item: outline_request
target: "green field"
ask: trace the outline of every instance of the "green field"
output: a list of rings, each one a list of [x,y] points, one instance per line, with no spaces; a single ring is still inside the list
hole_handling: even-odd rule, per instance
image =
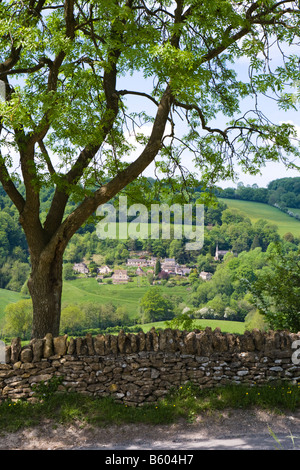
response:
[[[291,232],[295,236],[300,236],[300,223],[297,219],[293,218],[282,212],[278,209],[270,205],[257,202],[245,201],[225,198],[219,199],[227,204],[228,208],[236,209],[246,214],[253,224],[260,219],[264,219],[278,227],[278,232],[282,237],[286,232]]]
[[[72,281],[65,281],[63,289],[63,303],[77,303],[94,302],[99,304],[103,304],[111,302],[118,306],[123,306],[127,309],[129,316],[133,319],[137,316],[138,310],[139,300],[150,287],[149,285],[139,286],[135,283],[124,285],[99,285],[97,281],[93,278],[83,278]],[[223,332],[243,334],[246,326],[241,322],[218,320],[205,320],[196,320],[196,327],[202,329],[208,326],[214,330],[217,326]],[[3,316],[5,307],[9,303],[16,302],[21,299],[20,293],[2,289],[0,289],[0,321]],[[180,297],[184,300],[188,294],[187,288],[183,286],[179,286],[170,288],[161,286],[163,292],[172,296]],[[139,325],[145,332],[150,330],[153,326],[156,328],[166,328],[165,322],[157,322]]]
[[[98,283],[95,278],[81,278],[71,281],[64,281],[62,299],[63,303],[83,303],[90,302],[102,304],[112,303],[116,305],[125,307],[130,317],[133,318],[137,316],[138,311],[139,301],[144,294],[149,290],[150,286],[147,282],[142,282],[142,284],[138,285],[139,280],[135,277],[134,282],[123,285],[117,285]],[[184,300],[188,293],[186,286],[176,286],[171,288],[169,287],[161,286],[162,292],[171,296],[176,297],[180,296]]]
[[[21,294],[18,292],[16,292],[4,289],[0,289],[0,320],[4,315],[4,311],[7,304],[16,302],[21,299]]]
[[[150,286],[145,279],[134,278],[134,281],[125,285],[118,285],[98,283],[95,278],[80,278],[70,281],[64,281],[63,286],[62,301],[63,305],[68,304],[81,304],[90,302],[94,303],[103,304],[112,303],[117,306],[121,306],[125,307],[131,319],[136,317],[138,313],[139,300],[146,293]],[[4,313],[4,310],[7,304],[18,301],[22,298],[20,293],[2,289],[0,289],[0,320]],[[161,286],[162,292],[173,297],[179,298],[185,301],[189,291],[186,286],[179,286],[171,287]]]
[[[218,320],[214,320],[202,319],[200,320],[196,320],[195,324],[195,328],[202,329],[209,327],[213,330],[218,327],[223,332],[230,333],[243,334],[245,330],[245,323],[241,322],[234,321]],[[153,326],[157,329],[162,328],[162,329],[166,328],[165,322],[156,322],[152,323],[137,325],[141,327],[144,332],[149,331]]]

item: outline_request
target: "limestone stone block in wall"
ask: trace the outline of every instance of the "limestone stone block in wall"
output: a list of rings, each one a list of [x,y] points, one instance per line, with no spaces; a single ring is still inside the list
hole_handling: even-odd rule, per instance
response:
[[[94,347],[95,353],[101,356],[103,356],[105,353],[105,346],[104,335],[100,334],[98,334],[94,339]]]
[[[204,331],[200,331],[200,332],[196,334],[196,350],[198,355],[201,356],[209,354],[213,351],[212,332],[210,328],[206,328]]]
[[[18,336],[17,338],[12,339],[11,344],[11,351],[10,349],[11,355],[10,359],[12,363],[17,362],[19,359],[22,347],[21,344],[21,340]]]
[[[161,351],[170,352],[174,352],[177,350],[178,346],[175,341],[175,339],[174,330],[173,330],[169,328],[160,332],[159,337],[159,348]]]
[[[263,350],[264,346],[264,334],[261,330],[257,329],[253,329],[252,332],[253,342],[254,340],[255,349],[259,351]]]
[[[187,354],[194,354],[196,350],[196,334],[195,332],[191,332],[187,334],[184,339],[184,353]]]
[[[31,363],[33,359],[33,353],[32,349],[29,344],[29,346],[23,348],[20,353],[20,361],[24,363]]]
[[[60,356],[64,356],[67,352],[68,345],[67,344],[67,340],[68,336],[67,335],[63,335],[55,338],[53,338],[53,349],[54,355]],[[50,347],[50,343],[49,341],[49,345]]]
[[[30,343],[32,349],[33,357],[32,361],[35,362],[39,362],[43,356],[44,348],[44,339],[32,339]]]
[[[71,337],[68,342],[68,346],[67,353],[69,355],[73,355],[75,353],[76,349],[76,343],[74,338],[72,337]]]
[[[88,349],[87,345],[86,338],[77,337],[75,340],[76,348],[75,350],[77,355],[79,356],[83,356],[87,354],[88,353]]]
[[[53,345],[53,338],[51,333],[47,333],[49,334],[46,334],[44,343],[43,352],[43,357],[46,358],[50,357],[54,354]]]
[[[255,343],[253,336],[249,331],[245,331],[245,333],[239,337],[240,350],[243,351],[255,351],[256,348]]]

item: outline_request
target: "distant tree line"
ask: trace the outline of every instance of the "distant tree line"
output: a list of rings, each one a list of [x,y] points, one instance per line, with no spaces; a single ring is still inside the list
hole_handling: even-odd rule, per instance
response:
[[[238,183],[237,188],[224,188],[226,189],[218,188],[215,194],[219,197],[234,199],[251,201],[265,203],[273,206],[276,205],[282,209],[289,208],[300,208],[300,177],[296,177],[292,178],[288,177],[274,180],[270,182],[266,188],[259,187],[255,184],[251,186],[246,184],[246,186],[242,183]]]

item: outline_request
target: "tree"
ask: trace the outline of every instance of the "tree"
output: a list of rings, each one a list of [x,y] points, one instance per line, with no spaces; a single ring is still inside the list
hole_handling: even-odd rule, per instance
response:
[[[187,251],[185,248],[185,240],[173,239],[170,244],[169,249],[169,258],[175,258],[176,262],[180,264],[184,264],[188,262],[189,260],[189,255],[191,255],[191,252]]]
[[[17,260],[13,260],[12,258],[7,258],[7,260],[4,264],[0,270],[0,286],[7,289],[20,292],[23,285],[27,280],[29,275],[30,267],[27,263],[23,263]]]
[[[290,232],[288,232],[283,235],[283,240],[287,242],[293,243],[295,240],[294,235]]]
[[[222,318],[224,317],[225,309],[226,305],[223,299],[221,294],[217,294],[213,299],[208,302],[207,303],[206,305],[212,312],[213,310],[214,318]]]
[[[279,245],[275,245],[275,249],[270,250],[268,266],[261,270],[256,281],[249,284],[249,289],[253,296],[253,303],[264,317],[269,325],[274,329],[286,329],[295,332],[300,331],[300,252],[286,251]]]
[[[19,336],[23,339],[28,339],[30,336],[32,325],[32,320],[33,314],[32,307],[32,303],[31,299],[23,299],[15,303],[11,303],[6,306],[5,311],[5,321],[3,330],[4,334],[15,336]]]
[[[188,151],[193,154],[196,168],[201,172],[201,188],[233,175],[232,161],[240,162],[243,170],[255,174],[265,161],[289,160],[289,155],[300,155],[293,140],[296,134],[293,126],[287,123],[273,124],[258,107],[260,94],[269,95],[285,110],[296,107],[295,93],[285,90],[284,83],[296,83],[299,78],[298,57],[284,53],[284,67],[271,68],[272,47],[297,44],[299,33],[299,5],[293,1],[206,0],[202,1],[163,0],[147,3],[135,0],[76,0],[26,0],[19,2],[4,0],[0,7],[0,77],[3,100],[0,104],[1,128],[0,182],[17,209],[30,251],[31,272],[28,285],[33,304],[33,337],[42,337],[49,332],[55,335],[59,333],[61,305],[63,255],[71,238],[102,204],[109,201],[122,191],[151,200],[142,173],[155,159],[156,171],[167,179],[179,168],[183,178],[178,180],[177,189],[183,181],[189,187],[194,178],[188,176],[183,162]],[[239,78],[233,66],[242,57],[247,60],[250,70],[248,81]],[[127,130],[134,134],[142,151],[134,158]],[[41,191],[52,194],[52,201],[48,210],[41,211]],[[247,97],[253,99],[253,109],[239,110],[239,103]],[[21,191],[16,178],[15,166],[21,170],[21,178],[25,189]],[[137,125],[148,125],[147,135],[136,132]],[[212,121],[222,122],[222,114],[229,121],[217,128]],[[186,126],[182,131],[177,130],[177,125],[184,118]],[[143,86],[134,88],[138,77],[143,77]],[[66,206],[72,199],[75,208],[67,213]],[[19,161],[14,165],[15,154]]]
[[[6,287],[7,289],[20,292],[22,288],[22,287],[28,278],[30,269],[28,264],[26,263],[21,263],[21,262],[17,260],[12,263],[12,264],[10,268],[10,280]]]
[[[257,235],[261,248],[265,251],[270,244],[274,242],[278,243],[280,239],[280,237],[277,231],[277,226],[275,225],[269,224],[266,220],[262,219],[258,219],[253,226],[256,235]]]
[[[63,278],[66,280],[72,280],[76,278],[75,271],[74,273],[73,265],[70,263],[65,263],[63,267]]]
[[[77,305],[73,304],[71,304],[62,309],[61,322],[61,330],[63,333],[67,332],[71,333],[75,333],[82,325],[84,321],[85,317],[84,313],[81,308]]]
[[[190,284],[197,283],[195,282],[199,281],[199,275],[197,269],[192,269],[188,277],[189,281],[190,282],[192,283]]]
[[[255,235],[252,242],[251,246],[251,250],[256,248],[260,247],[260,245],[259,238],[257,234],[255,234]]]
[[[161,271],[161,264],[159,259],[157,259],[155,263],[155,269],[154,273],[157,278],[158,276]]]
[[[154,276],[153,272],[149,271],[147,273],[147,279],[150,285],[153,285],[154,280]]]
[[[195,320],[190,317],[188,313],[181,313],[173,318],[172,320],[168,321],[166,321],[166,326],[169,328],[183,330],[188,331],[192,331],[196,328],[196,324]],[[197,324],[197,328],[199,329],[199,327]]]
[[[173,316],[173,306],[169,299],[168,299],[162,295],[160,289],[157,287],[151,287],[144,295],[141,299],[140,304],[141,309],[143,313],[143,317],[145,322],[151,322],[171,319]]]

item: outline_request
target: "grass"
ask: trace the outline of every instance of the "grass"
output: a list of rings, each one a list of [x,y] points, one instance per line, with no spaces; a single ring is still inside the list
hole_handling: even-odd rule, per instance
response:
[[[117,285],[100,283],[100,285],[95,278],[79,278],[71,281],[64,281],[63,288],[62,301],[68,303],[72,303],[76,302],[78,304],[88,302],[92,302],[100,304],[112,303],[116,305],[125,307],[131,319],[132,318],[137,317],[138,311],[139,301],[144,294],[152,287],[145,281],[138,285],[138,279],[134,277],[134,281],[124,285]],[[173,296],[180,296],[183,300],[187,297],[188,293],[186,286],[175,286],[171,288],[164,286],[160,286],[163,293]]]
[[[112,285],[101,283],[99,284],[95,278],[80,278],[70,281],[64,281],[63,285],[62,302],[69,303],[75,303],[79,304],[91,302],[101,304],[106,304],[111,302],[117,306],[124,306],[131,317],[136,317],[140,299],[151,286],[145,282],[139,286],[135,277],[134,282],[124,285]],[[10,303],[16,302],[22,298],[20,293],[4,289],[0,289],[0,321],[4,314],[4,308]],[[185,287],[180,286],[171,289],[162,286],[163,291],[174,295],[186,296],[187,292]]]
[[[0,320],[2,319],[4,315],[4,311],[7,304],[16,302],[21,299],[21,295],[19,292],[15,292],[10,290],[2,289],[0,289]]]
[[[150,287],[150,284],[138,285],[136,277],[133,283],[125,285],[119,285],[99,284],[95,278],[80,278],[70,281],[64,281],[62,299],[63,303],[74,303],[78,304],[90,302],[101,304],[105,304],[111,302],[117,306],[124,306],[133,321],[138,315],[138,307],[140,298],[145,294]],[[230,333],[243,334],[245,329],[245,324],[242,322],[219,320],[196,320],[196,328],[203,329],[210,326],[213,330],[217,327],[221,328],[221,331]],[[5,307],[8,303],[15,302],[21,299],[21,293],[0,289],[0,321],[3,316]],[[162,292],[175,297],[180,297],[184,302],[189,293],[186,286],[175,286],[171,288],[164,286],[160,286]],[[153,326],[156,328],[166,328],[165,322],[155,322],[157,323],[138,324],[145,332],[150,330]]]
[[[243,322],[232,321],[222,320],[215,320],[203,319],[199,320],[195,320],[195,329],[204,329],[209,326],[213,330],[218,327],[222,332],[239,334],[243,334],[245,330],[245,323]],[[144,332],[149,331],[152,327],[164,329],[166,328],[166,324],[162,321],[163,322],[158,322],[143,324],[138,324],[137,326],[141,327]]]
[[[254,407],[270,411],[281,412],[294,411],[300,407],[300,385],[271,385],[247,387],[240,385],[219,387],[215,389],[200,389],[192,384],[186,384],[179,388],[171,390],[166,398],[156,403],[135,407],[129,406],[125,404],[117,403],[111,398],[90,397],[79,393],[52,393],[45,400],[36,402],[20,401],[15,402],[5,401],[0,404],[0,431],[13,432],[20,429],[40,424],[43,419],[51,419],[54,425],[59,423],[66,425],[78,423],[83,426],[88,424],[99,427],[104,427],[113,424],[117,425],[133,423],[142,423],[154,425],[159,424],[170,424],[175,422],[180,418],[190,422],[194,421],[198,415],[224,409],[250,409]]]
[[[279,412],[294,411],[300,407],[300,385],[288,385],[284,384],[257,386],[248,387],[243,385],[233,385],[215,388],[216,389],[200,389],[196,386],[192,384],[188,384],[172,392],[167,401],[173,405],[173,408],[177,408],[176,414],[191,420],[191,415],[194,416],[203,412],[228,409],[249,409],[255,407],[265,410]]]
[[[276,225],[278,228],[278,232],[280,236],[283,236],[285,233],[290,232],[295,236],[300,236],[300,221],[287,215],[276,208],[267,204],[256,202],[237,200],[225,198],[219,199],[227,204],[228,208],[231,209],[231,208],[236,209],[244,213],[251,221],[253,223],[260,219],[264,219],[270,223]]]

